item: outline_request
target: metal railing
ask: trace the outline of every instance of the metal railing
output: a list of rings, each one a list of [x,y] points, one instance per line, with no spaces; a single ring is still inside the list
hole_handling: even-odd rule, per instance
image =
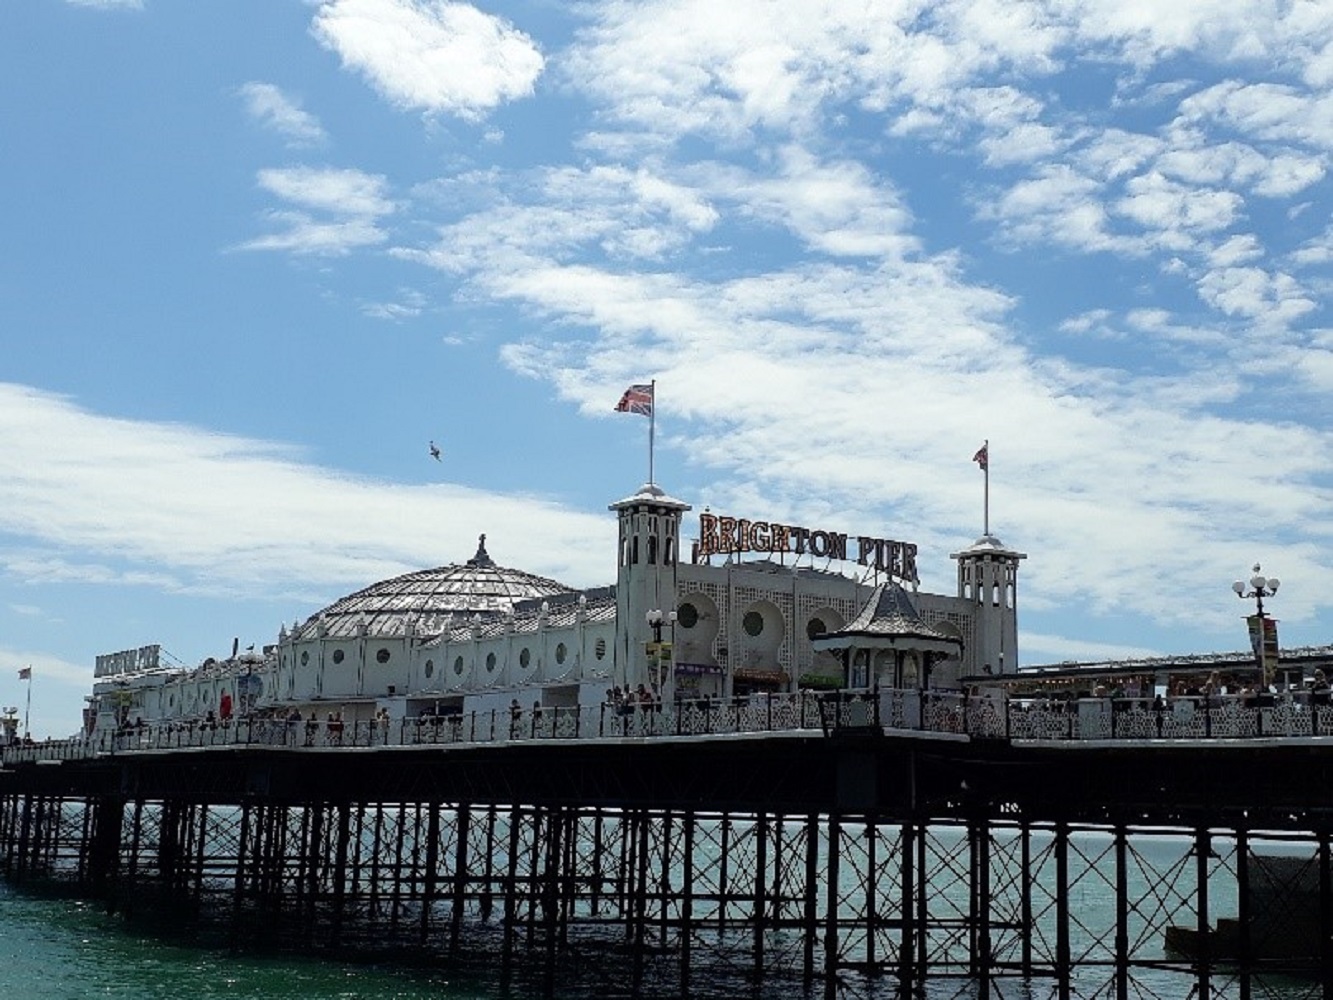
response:
[[[826,734],[842,730],[867,729],[948,737],[1047,742],[1309,738],[1333,736],[1333,704],[1309,694],[1159,698],[1005,698],[991,694],[882,689],[871,692],[799,692],[624,707],[609,705],[499,710],[356,722],[250,717],[217,722],[194,720],[130,727],[92,737],[11,745],[3,749],[3,764],[69,760],[134,752],[245,746],[285,747],[302,750],[510,743],[538,740],[585,740],[695,738],[806,730]]]

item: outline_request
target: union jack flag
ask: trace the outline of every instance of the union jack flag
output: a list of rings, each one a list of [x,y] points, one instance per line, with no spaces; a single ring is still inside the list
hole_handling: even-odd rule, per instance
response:
[[[973,457],[973,461],[977,462],[982,470],[988,469],[988,444],[984,444],[976,453]]]
[[[654,386],[650,384],[633,384],[626,390],[615,407],[615,411],[632,413],[651,417],[653,412],[654,398]]]
[[[18,670],[18,676],[20,680],[31,680],[32,675],[32,671],[31,667],[25,667]]]

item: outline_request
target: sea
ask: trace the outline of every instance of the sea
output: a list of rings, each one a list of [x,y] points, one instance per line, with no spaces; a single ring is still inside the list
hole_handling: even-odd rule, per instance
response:
[[[132,1000],[175,1000],[180,997],[225,997],[231,1000],[270,998],[344,998],[348,1000],[535,1000],[542,995],[539,989],[483,978],[463,979],[438,969],[405,967],[388,963],[339,961],[327,956],[233,954],[225,948],[181,943],[107,913],[101,905],[67,896],[45,895],[0,884],[0,972],[4,985],[0,996],[37,1000],[82,1000],[93,997]],[[1190,977],[1138,970],[1129,996],[1151,1000],[1195,995]],[[1302,1000],[1322,995],[1320,985],[1309,980],[1274,978],[1254,982],[1251,996],[1283,1000]],[[1081,926],[1105,924],[1098,916],[1114,905],[1107,891],[1083,885],[1072,899]],[[1019,1000],[1046,1000],[1057,995],[1053,982],[1009,982],[991,985],[990,997]],[[928,983],[922,997],[972,1000],[983,995],[977,984],[955,980]],[[1116,996],[1104,971],[1074,984],[1074,997],[1093,999]],[[1214,998],[1240,997],[1240,983],[1220,970],[1211,991]],[[886,981],[849,986],[840,997],[885,997]],[[1220,898],[1217,912],[1234,912],[1234,899]],[[796,1000],[803,992],[788,986],[776,996]],[[768,991],[745,991],[747,996],[759,997]],[[580,989],[577,1000],[594,995]],[[1152,895],[1151,884],[1140,887]]]
[[[177,1000],[184,997],[224,997],[228,1000],[265,1000],[269,998],[367,1000],[490,1000],[501,995],[483,984],[464,984],[430,971],[369,964],[353,964],[296,956],[236,956],[223,949],[171,944],[158,936],[139,932],[98,905],[76,899],[34,895],[0,884],[0,996],[34,1000]]]

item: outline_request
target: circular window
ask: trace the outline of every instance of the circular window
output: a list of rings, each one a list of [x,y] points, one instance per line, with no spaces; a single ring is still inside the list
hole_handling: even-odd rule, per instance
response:
[[[817,636],[825,633],[828,631],[824,621],[817,617],[809,619],[806,629],[807,637],[812,640]]]
[[[567,654],[567,646],[563,643],[559,643],[556,648],[555,657],[558,664],[564,664]]]
[[[605,657],[606,651],[606,642],[604,638],[597,638],[594,649],[596,659],[601,660]]]
[[[342,649],[338,649],[333,652],[332,657],[333,662],[336,664],[343,662],[344,658],[344,652]]]
[[[433,677],[434,667],[433,660],[429,659],[424,663],[424,677],[429,678]]]
[[[487,654],[486,661],[486,670],[489,672],[494,672],[496,665],[496,656],[493,652]]]
[[[750,611],[745,614],[743,620],[743,627],[745,632],[752,637],[757,637],[762,633],[764,626],[763,615],[756,611]]]
[[[308,650],[303,650],[301,654],[300,661],[302,666],[308,665],[309,660],[309,654]]]
[[[530,652],[528,648],[522,648],[519,658],[520,666],[525,669],[530,665]]]
[[[390,651],[386,648],[380,648],[376,654],[376,659],[378,663],[383,664],[389,662],[390,658]]]
[[[456,656],[453,667],[455,674],[460,675],[463,673],[464,667],[464,661],[462,656]]]
[[[698,610],[695,605],[689,602],[685,602],[679,606],[677,614],[677,624],[684,628],[693,628],[698,623],[699,617]]]

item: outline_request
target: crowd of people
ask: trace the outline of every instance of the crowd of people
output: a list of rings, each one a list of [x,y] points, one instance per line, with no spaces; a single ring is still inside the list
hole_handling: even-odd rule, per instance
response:
[[[662,705],[660,694],[641,682],[633,690],[627,685],[623,688],[618,685],[606,691],[605,704],[613,709],[616,715],[630,715],[636,710],[660,710]]]

